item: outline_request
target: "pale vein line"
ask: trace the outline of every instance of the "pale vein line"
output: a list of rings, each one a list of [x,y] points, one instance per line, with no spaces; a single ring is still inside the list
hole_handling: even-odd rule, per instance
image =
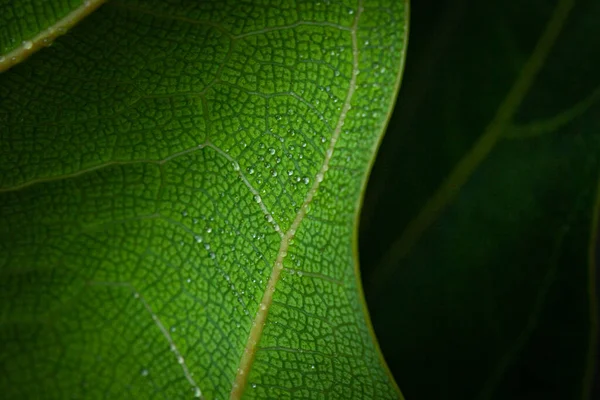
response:
[[[135,6],[130,4],[124,4],[117,2],[110,2],[109,4],[112,6],[136,12],[137,13],[149,15],[165,20],[173,20],[195,25],[208,26],[214,28],[227,36],[231,38],[233,35],[223,27],[217,23],[209,20],[202,20],[190,18],[183,16],[176,16],[163,14],[159,12],[152,10],[147,9],[139,6]]]
[[[582,115],[590,109],[600,97],[600,87],[597,87],[588,97],[566,110],[553,117],[541,120],[537,120],[523,125],[515,125],[504,134],[504,138],[515,139],[525,139],[537,137],[545,134],[554,132],[563,126],[571,122],[576,118]]]
[[[57,37],[67,32],[66,31],[95,10],[106,0],[85,0],[81,5],[69,13],[64,17],[32,38],[28,40],[24,40],[19,47],[4,55],[0,55],[0,72],[5,71],[17,64],[23,61],[35,52],[42,48],[48,46]]]
[[[239,177],[252,194],[255,202],[256,201],[263,212],[267,221],[272,225],[274,230],[283,238],[283,234],[279,225],[264,203],[259,193],[250,182],[240,168],[239,163],[224,151],[215,145],[207,141],[206,142],[179,152],[160,160],[142,160],[120,161],[112,161],[94,166],[69,174],[58,175],[53,177],[46,177],[32,180],[12,187],[0,188],[0,193],[17,191],[35,184],[62,180],[76,177],[98,170],[115,165],[155,164],[160,166],[174,159],[182,156],[202,149],[206,147],[210,147],[232,164],[234,170]]]
[[[195,25],[210,26],[222,32],[232,39],[242,39],[251,36],[263,34],[268,32],[286,30],[302,26],[310,26],[329,27],[345,31],[351,31],[349,27],[325,21],[299,21],[294,23],[256,30],[237,35],[234,35],[222,26],[212,21],[208,20],[195,19],[183,16],[178,16],[166,15],[155,11],[140,7],[129,5],[125,5],[111,2],[112,5],[122,8],[131,10],[167,20],[175,20]]]
[[[53,176],[50,176],[39,178],[24,182],[18,185],[0,188],[0,193],[15,191],[40,183],[56,181],[77,177],[85,174],[91,172],[112,166],[117,165],[153,164],[160,165],[164,164],[169,161],[176,158],[201,149],[206,145],[202,144],[201,145],[192,147],[169,156],[160,160],[147,160],[149,159],[139,160],[111,161],[83,169],[72,173]]]
[[[290,243],[307,213],[308,207],[312,201],[329,167],[335,146],[340,136],[348,113],[351,107],[351,101],[357,87],[358,63],[358,52],[357,29],[359,18],[363,10],[361,0],[350,31],[352,42],[352,73],[347,94],[336,126],[329,144],[323,163],[296,216],[287,232],[282,237],[278,253],[266,288],[250,331],[240,362],[230,395],[230,400],[239,400],[243,394],[247,383],[248,377],[257,349],[257,345],[262,335],[268,313],[272,303],[276,285],[279,280]]]
[[[410,221],[400,236],[391,246],[387,254],[383,257],[381,266],[374,272],[371,282],[372,290],[376,290],[393,271],[394,266],[402,259],[408,255],[410,251],[429,227],[433,224],[448,205],[458,194],[464,184],[468,181],[475,170],[487,157],[503,134],[532,85],[542,67],[566,21],[575,0],[561,0],[555,7],[554,12],[546,26],[544,31],[533,52],[523,68],[516,81],[501,104],[494,118],[471,149],[456,166],[439,188],[420,211],[416,217]]]
[[[219,154],[231,162],[234,170],[253,195],[254,200],[259,206],[263,212],[268,222],[272,225],[274,229],[279,235],[283,239],[284,236],[281,230],[279,225],[273,216],[264,203],[259,193],[253,186],[242,172],[238,162],[232,157],[224,151],[211,143],[207,143],[206,146],[212,148]]]
[[[324,21],[317,22],[315,21],[300,21],[295,23],[268,28],[263,29],[242,34],[234,36],[233,35],[233,39],[241,39],[246,37],[253,36],[270,32],[276,31],[287,30],[302,26],[308,26],[329,27],[345,31],[350,31],[353,29],[345,26]]]
[[[152,319],[168,342],[170,349],[176,357],[177,362],[181,367],[187,380],[190,384],[196,398],[203,398],[202,395],[201,390],[191,375],[186,364],[184,358],[175,344],[170,334],[161,321],[157,314],[155,314],[150,306],[143,297],[130,283],[126,282],[93,281],[92,281],[91,280],[90,285],[104,286],[125,287],[131,290],[135,299],[139,300],[150,315]]]
[[[284,269],[290,273],[291,275],[296,274],[301,277],[304,276],[310,277],[330,282],[339,286],[343,286],[345,284],[340,280],[320,273],[314,272],[310,272],[291,268],[285,267]]]

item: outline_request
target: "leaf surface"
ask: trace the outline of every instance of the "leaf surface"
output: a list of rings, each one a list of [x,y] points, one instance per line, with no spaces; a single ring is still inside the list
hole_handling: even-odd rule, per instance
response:
[[[597,370],[597,235],[600,134],[599,18],[600,6],[597,1],[560,1],[426,2],[415,7],[411,50],[403,90],[373,175],[372,195],[367,197],[361,235],[366,239],[363,254],[370,310],[388,363],[408,399],[593,399],[593,380]]]
[[[272,398],[341,399],[401,397],[382,359],[370,327],[356,271],[355,224],[366,175],[397,91],[405,48],[407,7],[404,2],[285,2],[281,4],[133,1],[107,3],[52,46],[0,76],[0,273],[2,277],[0,333],[2,371],[0,384],[4,398]]]

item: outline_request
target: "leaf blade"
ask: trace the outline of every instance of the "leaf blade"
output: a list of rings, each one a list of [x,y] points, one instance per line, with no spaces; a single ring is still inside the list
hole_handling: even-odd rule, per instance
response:
[[[312,191],[311,210],[288,249],[285,273],[274,296],[280,310],[270,312],[269,332],[260,339],[260,362],[280,362],[282,354],[268,355],[270,343],[294,344],[295,354],[286,356],[296,380],[272,385],[266,363],[247,372],[257,387],[247,386],[245,396],[280,393],[284,398],[299,390],[308,398],[336,397],[345,392],[393,398],[399,395],[370,334],[356,280],[352,250],[353,224],[366,171],[398,85],[406,32],[377,31],[375,24],[386,20],[392,28],[405,26],[404,3],[385,9],[367,5],[365,25],[356,36],[376,43],[360,52],[362,94],[376,100],[357,99],[347,117],[340,118],[353,72],[350,30],[357,4],[319,8],[310,3],[268,8],[231,3],[228,10],[212,4],[109,3],[50,48],[2,76],[0,112],[5,154],[17,155],[2,159],[2,205],[4,258],[1,271],[13,289],[3,313],[2,334],[19,349],[25,364],[7,365],[11,372],[0,385],[9,388],[8,397],[25,398],[44,392],[82,396],[179,397],[185,394],[215,398],[229,395],[267,280],[279,256],[283,234],[294,228],[296,210]],[[311,289],[310,306],[320,305],[311,317],[296,297],[284,297],[290,290]],[[360,374],[347,389],[348,375],[335,375],[336,367],[353,365]],[[298,317],[294,330],[273,335],[291,313]],[[346,122],[334,152],[331,140],[338,120]],[[361,355],[339,351],[346,348],[354,340]],[[336,240],[327,245],[322,232],[337,232]],[[316,186],[323,165],[329,166],[321,186]],[[298,358],[297,353],[314,358],[309,365]],[[393,52],[377,59],[380,46]],[[64,59],[73,59],[78,68],[67,68]],[[304,352],[303,345],[320,353]],[[291,263],[302,259],[302,269]],[[317,313],[328,313],[326,323]],[[379,63],[376,74],[367,72]],[[370,114],[359,120],[358,112]]]

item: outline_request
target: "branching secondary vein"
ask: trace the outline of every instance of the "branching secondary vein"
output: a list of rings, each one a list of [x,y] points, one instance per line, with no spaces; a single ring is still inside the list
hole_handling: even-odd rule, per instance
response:
[[[175,356],[178,363],[181,367],[187,380],[191,386],[195,397],[198,398],[203,399],[202,393],[200,388],[193,378],[186,364],[183,356],[174,342],[172,337],[168,330],[167,330],[157,314],[155,314],[150,306],[144,298],[130,283],[125,282],[90,281],[89,284],[99,286],[108,286],[128,288],[132,293],[135,299],[141,302],[144,307],[151,317],[153,321],[159,329],[167,341],[171,350]]]

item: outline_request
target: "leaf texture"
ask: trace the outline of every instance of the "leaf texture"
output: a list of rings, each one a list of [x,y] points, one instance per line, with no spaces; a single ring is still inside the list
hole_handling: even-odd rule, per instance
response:
[[[406,42],[407,4],[395,1],[250,3],[125,1],[109,2],[49,48],[0,76],[0,270],[2,290],[0,329],[1,366],[0,385],[4,398],[265,398],[348,399],[401,397],[372,336],[356,270],[355,228],[364,182],[398,88]]]

